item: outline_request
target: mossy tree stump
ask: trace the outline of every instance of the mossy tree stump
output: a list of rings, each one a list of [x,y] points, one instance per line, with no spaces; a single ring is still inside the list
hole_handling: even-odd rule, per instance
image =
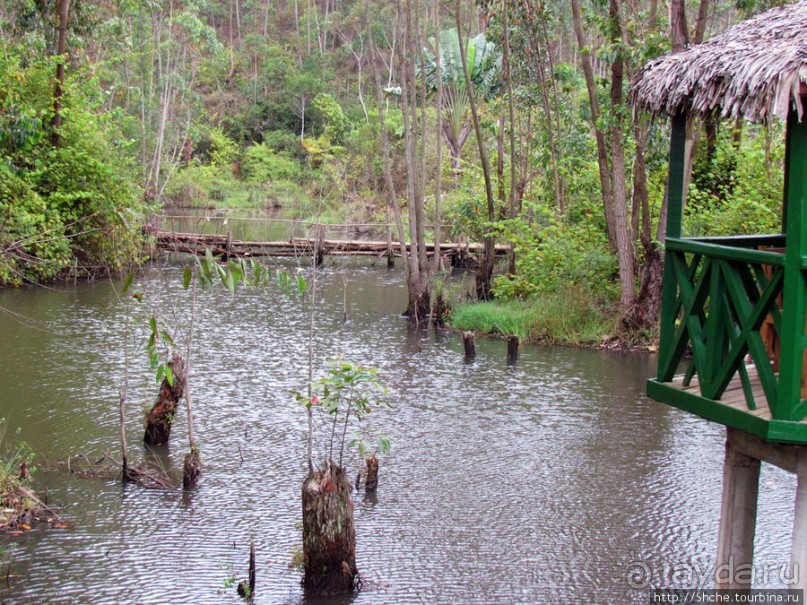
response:
[[[355,560],[355,540],[354,509],[351,484],[343,468],[330,461],[326,461],[321,469],[316,469],[309,473],[302,485],[304,574],[303,585],[306,596],[327,596],[350,592],[355,589],[358,576]]]
[[[186,367],[183,357],[176,352],[168,364],[173,378],[170,383],[165,377],[162,381],[159,394],[147,417],[144,441],[147,445],[157,446],[168,442],[178,403],[184,393],[186,385]]]

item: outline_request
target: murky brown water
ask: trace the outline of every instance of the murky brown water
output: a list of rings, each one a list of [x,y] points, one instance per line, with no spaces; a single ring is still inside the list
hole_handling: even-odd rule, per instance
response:
[[[643,381],[654,372],[654,358],[550,347],[524,347],[517,366],[507,366],[503,341],[480,340],[475,362],[463,364],[461,340],[453,335],[412,331],[398,314],[405,298],[400,275],[361,262],[351,267],[326,267],[318,280],[322,298],[315,315],[316,366],[338,355],[380,368],[396,409],[375,420],[393,438],[393,451],[382,459],[381,484],[376,499],[357,498],[358,563],[367,588],[355,597],[331,602],[365,604],[434,603],[647,603],[641,572],[649,570],[648,586],[711,586],[706,575],[715,558],[723,448],[723,429],[644,398]],[[6,542],[12,544],[9,587],[0,579],[0,595],[8,603],[240,603],[227,579],[233,574],[244,579],[250,537],[257,546],[257,604],[302,603],[299,573],[289,568],[291,553],[299,543],[299,497],[305,457],[305,416],[288,392],[306,384],[307,306],[266,291],[241,291],[232,297],[220,287],[200,296],[193,382],[197,434],[206,466],[200,487],[188,498],[178,491],[150,491],[58,473],[38,472],[36,483],[75,525],[69,530],[35,530]],[[0,313],[0,412],[45,461],[82,453],[97,455],[117,448],[117,387],[124,377],[125,307],[108,283],[0,293],[0,307],[28,319]],[[769,572],[756,584],[779,588],[778,569],[788,561],[794,480],[784,472],[763,468],[756,560]],[[142,459],[142,411],[155,394],[144,354],[146,305],[135,305],[132,316],[138,339],[130,344],[128,436],[132,458]],[[141,282],[164,317],[174,305],[181,320],[187,320],[188,294],[180,289],[179,269],[170,268]],[[184,411],[163,460],[170,472],[180,471],[187,435]],[[348,322],[343,321],[345,290]]]

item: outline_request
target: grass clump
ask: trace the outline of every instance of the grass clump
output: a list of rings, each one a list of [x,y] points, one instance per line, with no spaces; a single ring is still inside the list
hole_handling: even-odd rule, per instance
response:
[[[451,311],[450,324],[455,329],[507,336],[517,336],[520,340],[528,342],[575,345],[600,343],[614,332],[615,322],[602,306],[584,298],[577,293],[566,290],[561,292],[543,295],[527,300],[502,300],[464,304],[456,307]]]

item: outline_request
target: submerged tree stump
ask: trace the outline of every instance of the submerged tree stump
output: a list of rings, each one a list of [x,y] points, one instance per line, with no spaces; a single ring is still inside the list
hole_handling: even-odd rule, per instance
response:
[[[188,490],[194,487],[198,481],[202,465],[198,448],[193,447],[184,459],[183,484],[183,489]]]
[[[158,396],[147,417],[144,438],[145,444],[154,446],[163,444],[168,442],[178,403],[184,393],[186,382],[186,369],[184,359],[176,351],[167,366],[172,370],[173,380],[171,385],[165,377],[162,382]]]
[[[508,363],[514,363],[518,360],[519,346],[519,338],[516,336],[509,336],[507,340],[507,359]]]
[[[302,493],[303,519],[304,591],[307,596],[327,596],[350,592],[355,589],[358,576],[355,560],[355,540],[354,509],[350,482],[344,470],[333,462],[326,460],[322,468],[310,472],[303,482]]]
[[[471,361],[475,358],[476,354],[475,344],[474,333],[469,331],[463,332],[464,357],[466,361]]]
[[[379,463],[377,457],[374,455],[366,460],[365,490],[368,494],[376,491],[378,486],[378,475]]]

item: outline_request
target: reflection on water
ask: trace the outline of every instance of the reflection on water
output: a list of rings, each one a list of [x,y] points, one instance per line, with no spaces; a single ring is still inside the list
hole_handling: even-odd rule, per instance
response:
[[[412,330],[399,315],[405,296],[400,275],[359,262],[351,268],[328,266],[319,277],[320,300],[314,319],[316,365],[339,355],[380,368],[395,409],[374,419],[393,438],[393,451],[383,457],[378,496],[356,496],[358,563],[367,588],[357,596],[326,603],[645,603],[648,592],[630,588],[638,564],[649,565],[649,586],[691,586],[714,562],[722,477],[723,429],[644,398],[643,380],[654,372],[653,358],[550,347],[523,347],[517,365],[507,366],[504,341],[479,340],[475,362],[464,364],[461,338]],[[197,436],[206,466],[200,487],[188,498],[177,492],[149,491],[55,473],[38,473],[36,484],[76,525],[69,530],[35,530],[13,539],[10,588],[1,594],[15,603],[239,603],[229,577],[245,578],[249,541],[254,538],[257,552],[257,603],[302,603],[298,572],[288,566],[299,540],[300,490],[304,469],[306,419],[288,391],[306,386],[307,306],[268,291],[241,291],[233,297],[220,288],[199,293],[192,381]],[[46,461],[81,453],[97,455],[117,449],[117,389],[123,379],[129,318],[129,443],[132,457],[158,456],[170,473],[180,474],[188,436],[182,411],[169,447],[157,454],[142,451],[142,411],[155,395],[144,352],[146,318],[154,311],[188,325],[191,295],[181,289],[178,268],[140,282],[152,304],[126,304],[109,284],[79,285],[75,291],[20,290],[0,292],[0,307],[25,315],[27,324],[0,313],[1,412]],[[763,468],[756,560],[774,567],[787,561],[794,481],[786,472]],[[782,586],[770,574],[761,585]]]

